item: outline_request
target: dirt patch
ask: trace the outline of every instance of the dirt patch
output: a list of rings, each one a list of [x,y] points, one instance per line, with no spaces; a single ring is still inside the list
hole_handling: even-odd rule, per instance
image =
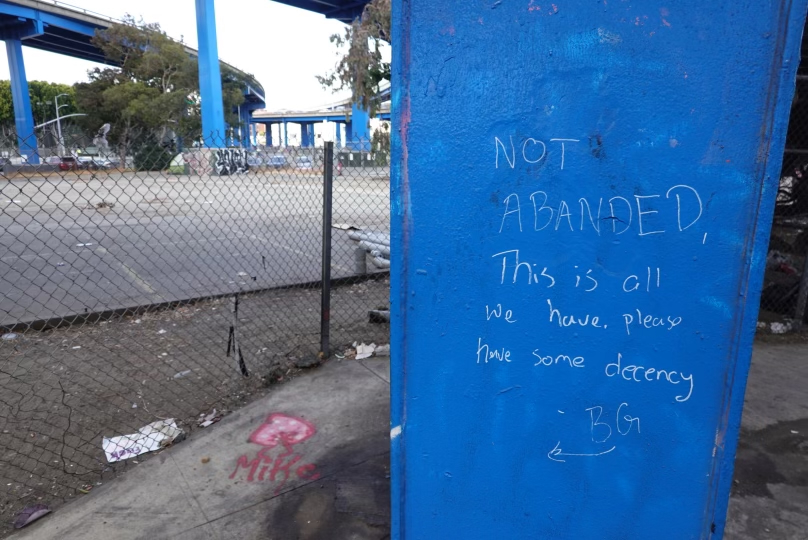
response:
[[[9,533],[11,520],[26,504],[45,503],[54,508],[152,457],[155,453],[116,463],[107,463],[102,448],[102,438],[131,433],[158,419],[173,418],[187,434],[197,430],[200,417],[214,410],[224,415],[263,395],[272,384],[290,380],[303,368],[318,364],[320,337],[320,289],[299,288],[240,295],[237,321],[233,317],[231,297],[182,305],[174,309],[120,316],[115,319],[40,332],[28,331],[0,344],[0,524],[0,537]],[[390,325],[369,325],[366,311],[387,304],[389,280],[381,278],[332,289],[332,350],[341,350],[354,340],[387,343]],[[227,354],[231,326],[235,326],[237,339],[249,377],[243,376],[236,357]]]

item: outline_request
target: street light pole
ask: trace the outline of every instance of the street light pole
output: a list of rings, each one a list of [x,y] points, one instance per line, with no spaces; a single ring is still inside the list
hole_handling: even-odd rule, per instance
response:
[[[56,111],[56,119],[58,140],[57,151],[59,157],[63,157],[64,151],[64,142],[62,134],[59,111],[60,108],[68,106],[68,104],[58,105],[58,98],[62,96],[67,96],[67,93],[63,93],[54,97],[54,103]]]

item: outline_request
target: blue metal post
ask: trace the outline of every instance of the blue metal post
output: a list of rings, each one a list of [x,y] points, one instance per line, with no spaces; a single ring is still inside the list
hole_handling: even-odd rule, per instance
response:
[[[265,144],[268,148],[273,146],[272,135],[272,123],[265,123],[265,135],[266,139]]]
[[[205,146],[214,148],[224,145],[226,137],[221,80],[216,32],[214,0],[195,0],[197,22],[199,78],[201,102],[203,138]]]
[[[335,124],[336,134],[336,146],[337,148],[341,148],[342,144],[341,143],[341,137],[342,125],[339,121]]]
[[[627,3],[539,2],[480,2],[393,0],[391,223],[391,540],[430,538],[631,540],[722,539],[772,223],[808,0],[760,4],[733,0],[644,0],[627,16]]]
[[[39,164],[39,158],[37,150],[37,144],[34,132],[34,124],[23,57],[21,39],[5,39],[9,68],[13,105],[15,116],[15,123],[20,154],[26,157],[30,164]]]
[[[288,122],[284,120],[283,123],[283,141],[284,147],[288,147],[289,144],[288,139]]]
[[[243,104],[239,109],[239,127],[238,131],[240,135],[239,146],[246,149],[250,149],[251,145],[250,128],[251,126],[249,121],[250,115],[250,111]]]
[[[300,123],[301,135],[301,147],[305,148],[310,146],[309,129],[307,123]]]
[[[356,104],[353,104],[352,107],[350,127],[350,136],[346,137],[349,148],[357,150],[369,150],[370,135],[369,128],[369,115],[368,111],[361,108]]]

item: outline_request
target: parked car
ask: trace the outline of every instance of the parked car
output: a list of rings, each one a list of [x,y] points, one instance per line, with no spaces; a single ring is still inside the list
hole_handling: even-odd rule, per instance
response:
[[[104,170],[114,168],[115,164],[110,160],[106,158],[98,156],[88,156],[79,156],[78,159],[79,167],[83,169],[92,170]]]
[[[264,164],[261,156],[254,152],[248,154],[246,160],[247,158],[247,165],[251,167],[259,167]]]
[[[61,157],[58,166],[61,171],[76,171],[80,169],[80,165],[78,161],[73,157]]]
[[[97,169],[101,169],[106,170],[114,168],[117,166],[117,162],[112,160],[108,158],[100,157],[94,157],[91,164],[91,168]]]
[[[273,155],[268,158],[267,165],[273,167],[277,168],[281,168],[287,165],[287,161],[285,156],[281,155]]]
[[[306,156],[302,156],[298,158],[295,163],[295,166],[300,169],[312,169],[313,167],[312,161],[310,157]]]

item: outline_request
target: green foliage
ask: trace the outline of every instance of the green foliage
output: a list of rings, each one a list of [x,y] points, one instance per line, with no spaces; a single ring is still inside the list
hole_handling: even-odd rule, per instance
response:
[[[43,81],[28,81],[29,93],[34,121],[36,125],[55,119],[55,109],[54,98],[60,94],[69,94],[59,98],[59,105],[67,105],[60,108],[60,115],[63,116],[77,112],[75,101],[75,93],[71,86]],[[0,80],[0,126],[13,129],[15,122],[10,81],[6,80]]]
[[[361,19],[357,19],[345,29],[344,35],[334,34],[329,39],[339,50],[347,46],[347,53],[337,53],[340,58],[333,71],[323,76],[316,76],[322,87],[330,88],[335,92],[345,89],[350,89],[352,93],[352,102],[369,111],[371,116],[375,116],[379,105],[372,98],[378,93],[380,83],[385,80],[389,81],[391,76],[390,63],[382,60],[381,43],[390,41],[391,21],[391,0],[371,0],[364,9]]]
[[[388,122],[382,122],[380,129],[374,130],[371,140],[371,150],[375,157],[375,165],[384,166],[388,164],[388,159],[390,154],[391,146],[390,126]]]
[[[170,165],[173,158],[176,153],[171,150],[171,148],[159,143],[154,138],[148,138],[144,143],[139,145],[134,156],[134,163],[137,170],[148,171],[161,171],[167,169]]]
[[[106,58],[121,67],[90,70],[88,82],[75,84],[76,100],[80,108],[89,113],[82,123],[88,134],[95,133],[105,122],[111,125],[108,142],[119,147],[122,154],[132,152],[134,141],[149,136],[159,143],[181,136],[190,141],[201,137],[201,111],[198,84],[198,67],[196,59],[190,56],[184,45],[169,38],[156,22],[148,24],[127,15],[122,24],[114,24],[105,30],[97,32],[92,42],[103,51]],[[222,65],[222,78],[225,121],[235,127],[239,121],[234,109],[243,102],[243,81],[232,71]]]

